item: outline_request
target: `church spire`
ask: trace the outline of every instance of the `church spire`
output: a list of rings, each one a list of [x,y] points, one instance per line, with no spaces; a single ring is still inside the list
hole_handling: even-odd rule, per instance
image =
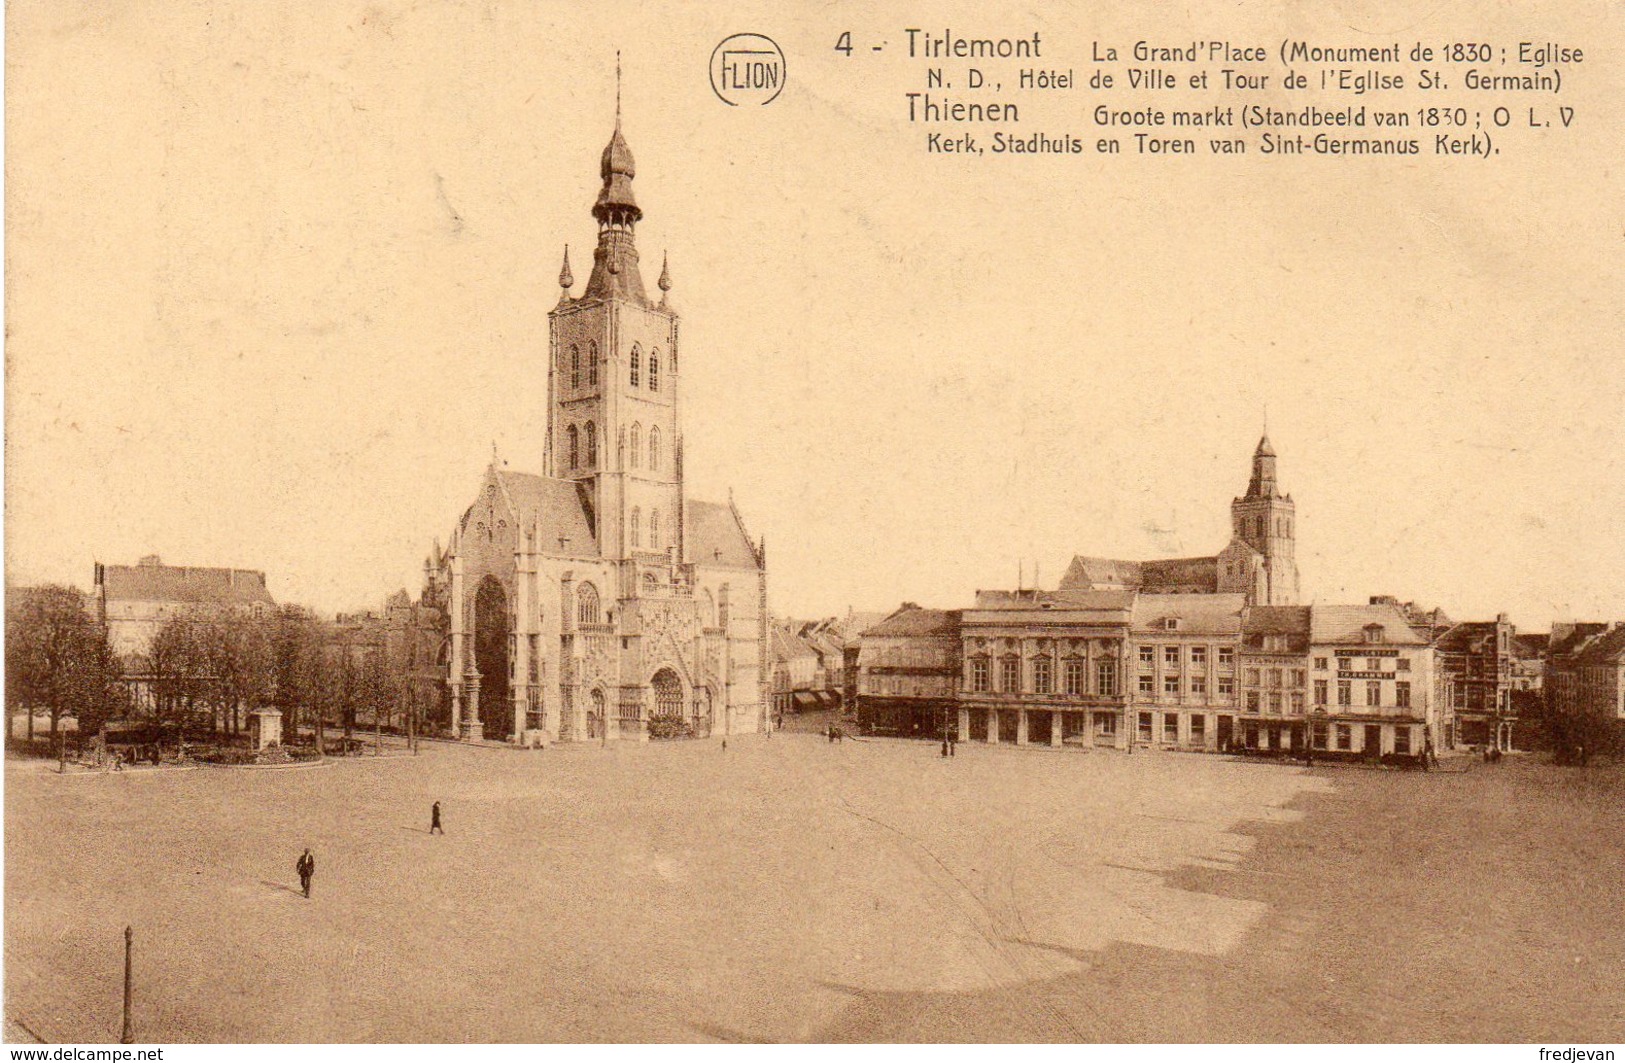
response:
[[[569,261],[568,244],[564,250],[563,262],[559,279],[559,284],[566,296],[574,283]]]
[[[1250,499],[1279,497],[1276,473],[1276,454],[1266,434],[1261,436],[1253,457],[1251,477],[1246,497]]]
[[[618,295],[646,304],[647,298],[639,270],[634,238],[635,225],[644,216],[633,195],[632,183],[636,172],[635,162],[622,132],[620,100],[620,63],[617,54],[617,97],[615,127],[601,157],[600,171],[602,187],[591,212],[599,224],[599,240],[594,252],[594,267],[583,298],[601,298]]]

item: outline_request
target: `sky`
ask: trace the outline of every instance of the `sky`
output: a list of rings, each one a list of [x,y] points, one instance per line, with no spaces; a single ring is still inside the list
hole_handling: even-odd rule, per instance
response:
[[[1074,553],[1149,559],[1217,553],[1265,420],[1298,515],[1298,559],[1306,601],[1346,602],[1389,593],[1471,619],[1507,612],[1527,631],[1561,619],[1625,618],[1625,283],[1620,64],[1601,61],[1623,36],[1603,4],[1543,5],[1537,21],[1500,8],[1461,22],[1422,6],[1314,2],[1276,11],[1144,6],[988,15],[973,5],[564,5],[511,2],[244,4],[19,0],[7,7],[7,321],[5,534],[8,580],[89,583],[95,560],[262,568],[276,597],[332,611],[377,605],[395,588],[420,589],[424,556],[472,498],[494,447],[511,468],[540,471],[545,430],[547,321],[566,244],[581,288],[590,264],[598,158],[615,120],[615,53],[621,51],[623,128],[635,158],[646,279],[667,253],[682,318],[685,461],[691,498],[733,499],[768,548],[771,608],[783,616],[969,604],[976,588],[1055,583]],[[1313,38],[1330,42],[1560,39],[1599,57],[1569,70],[1560,101],[1576,109],[1571,128],[1507,133],[1500,157],[1385,159],[933,155],[904,95],[924,88],[925,65],[902,48],[908,26],[1045,39],[1044,65],[1088,75],[1092,41]],[[785,91],[768,107],[728,108],[712,93],[707,64],[718,41],[747,30],[772,36],[787,57]],[[1023,100],[1024,131],[1097,137],[1090,110],[1105,98],[1082,88]]]

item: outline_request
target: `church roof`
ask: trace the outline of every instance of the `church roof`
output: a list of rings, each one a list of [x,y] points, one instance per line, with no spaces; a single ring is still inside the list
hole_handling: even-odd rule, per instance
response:
[[[756,552],[729,505],[691,500],[687,506],[685,533],[686,547],[689,558],[699,565],[756,569],[757,563]]]
[[[103,584],[106,601],[151,601],[205,604],[275,604],[267,589],[265,575],[262,571],[212,567],[166,566],[153,561],[135,566],[107,565],[103,567]]]
[[[1218,589],[1218,562],[1216,556],[1138,561],[1092,557],[1079,555],[1074,557],[1060,583],[1060,590],[1125,588],[1157,593],[1184,591],[1211,593]]]
[[[884,638],[895,637],[951,636],[957,635],[960,618],[960,612],[905,606],[864,632],[864,637]]]
[[[558,552],[576,556],[594,556],[600,551],[588,515],[588,504],[584,487],[575,481],[501,469],[497,469],[496,474],[514,507],[516,520],[522,533],[535,523],[539,536],[537,548],[546,553]],[[567,541],[561,548],[560,539]]]

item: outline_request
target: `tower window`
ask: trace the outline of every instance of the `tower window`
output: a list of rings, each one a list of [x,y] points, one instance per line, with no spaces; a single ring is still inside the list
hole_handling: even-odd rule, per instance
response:
[[[641,467],[642,449],[642,431],[640,423],[634,423],[631,430],[630,439],[630,467],[634,469]]]
[[[661,532],[661,522],[659,508],[651,509],[649,528],[649,544],[651,548],[658,549],[662,547]]]
[[[569,464],[572,469],[579,467],[579,437],[577,427],[572,425],[568,429],[568,442]]]
[[[651,351],[648,362],[648,386],[651,391],[659,391],[659,353],[657,349]]]
[[[641,513],[640,508],[634,506],[630,516],[630,533],[631,545],[635,548],[642,546],[641,533]]]
[[[580,352],[578,346],[572,345],[570,355],[570,385],[572,389],[580,387]]]
[[[587,378],[589,387],[596,387],[598,383],[598,350],[596,342],[590,342],[588,349]]]
[[[657,426],[652,426],[649,433],[648,446],[648,470],[659,472],[661,465],[661,437]]]
[[[640,375],[641,353],[638,347],[634,345],[631,352],[630,361],[629,382],[631,387],[637,387],[640,383]]]
[[[597,462],[597,438],[595,422],[590,421],[586,424],[585,435],[586,461],[589,466],[595,466]]]
[[[585,624],[596,624],[600,622],[599,598],[595,588],[591,583],[583,583],[577,590],[577,605],[578,623]]]

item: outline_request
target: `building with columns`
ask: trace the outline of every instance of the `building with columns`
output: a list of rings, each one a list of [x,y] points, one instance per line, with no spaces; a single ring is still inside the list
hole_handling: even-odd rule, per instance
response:
[[[765,543],[751,538],[735,505],[694,500],[685,491],[681,363],[686,358],[665,261],[652,298],[644,283],[634,232],[643,215],[633,193],[635,165],[618,116],[600,161],[601,188],[591,210],[598,232],[590,275],[579,297],[566,249],[557,303],[548,314],[550,344],[546,357],[515,360],[513,386],[545,393],[547,441],[538,473],[514,471],[494,452],[472,502],[459,519],[444,550],[438,544],[426,562],[423,601],[447,617],[441,653],[448,696],[441,721],[456,737],[541,744],[557,741],[625,740],[756,731],[766,727],[767,632]]]

